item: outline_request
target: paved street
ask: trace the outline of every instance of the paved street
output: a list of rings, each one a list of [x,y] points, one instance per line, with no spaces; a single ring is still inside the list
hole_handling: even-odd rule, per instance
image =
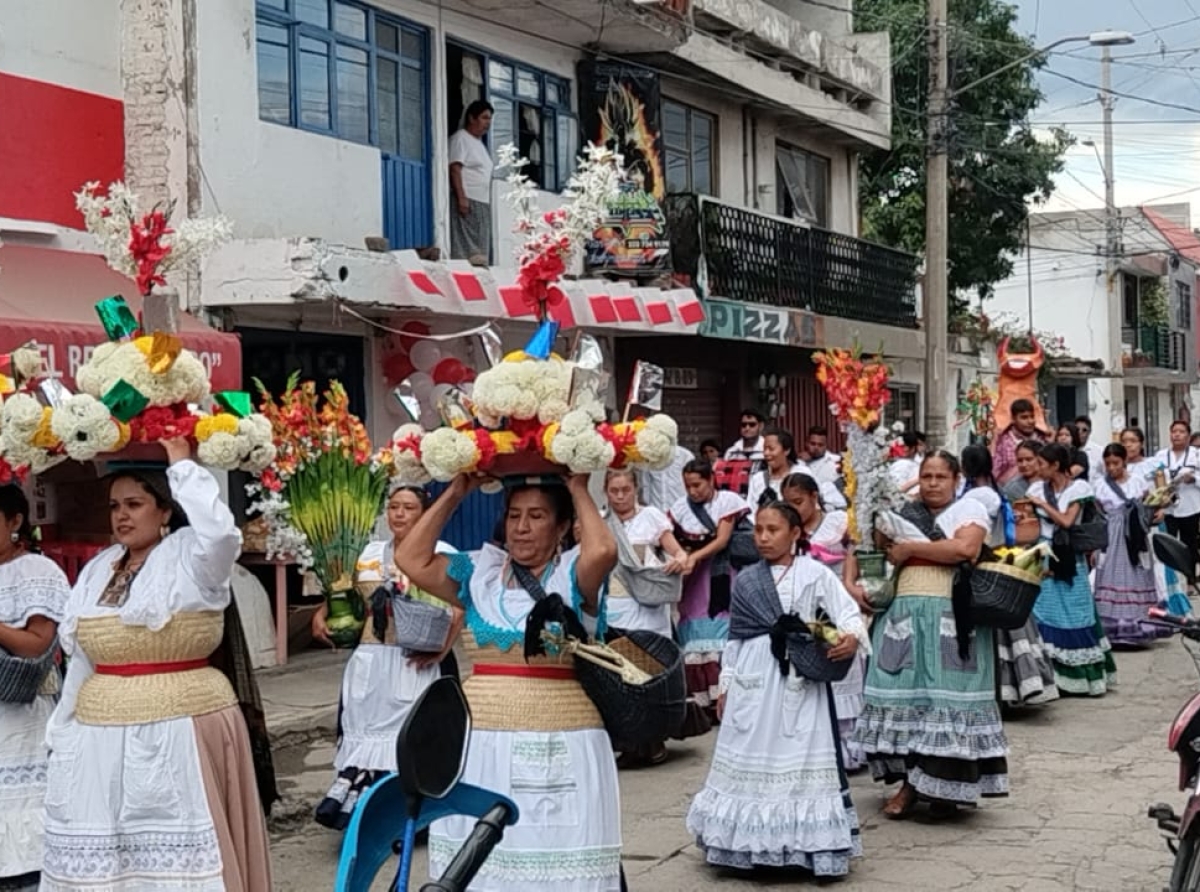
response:
[[[1064,700],[1010,719],[1012,796],[948,822],[934,823],[925,816],[897,824],[880,816],[881,788],[860,775],[853,780],[854,798],[864,825],[865,857],[855,865],[849,882],[857,890],[1022,890],[1028,892],[1059,890],[1160,890],[1166,882],[1171,857],[1144,809],[1150,801],[1166,801],[1178,808],[1183,800],[1175,788],[1176,764],[1165,748],[1165,731],[1181,702],[1198,684],[1191,661],[1176,639],[1147,651],[1118,654],[1121,689],[1100,701]],[[264,675],[263,688],[273,726],[285,745],[278,755],[286,800],[275,823],[273,840],[277,889],[323,890],[332,888],[340,838],[310,822],[310,810],[330,780],[332,724],[340,657],[326,654],[304,656],[285,672]],[[711,740],[672,746],[672,759],[660,768],[622,773],[626,872],[634,892],[682,892],[706,887],[739,890],[817,885],[807,878],[786,874],[766,874],[752,878],[715,872],[706,866],[685,832],[683,820],[691,796],[703,782]]]

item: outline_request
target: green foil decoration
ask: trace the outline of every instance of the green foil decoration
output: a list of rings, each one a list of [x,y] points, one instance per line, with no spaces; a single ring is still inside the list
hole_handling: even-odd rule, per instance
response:
[[[216,393],[213,397],[214,401],[222,410],[239,418],[245,418],[253,413],[253,403],[250,394],[244,391],[225,391]]]
[[[123,379],[118,381],[101,397],[101,401],[108,407],[113,417],[122,422],[127,423],[149,405],[149,399]]]
[[[133,337],[139,329],[138,320],[122,296],[117,295],[106,298],[98,302],[95,306],[99,318],[108,338],[112,341],[118,341]]]

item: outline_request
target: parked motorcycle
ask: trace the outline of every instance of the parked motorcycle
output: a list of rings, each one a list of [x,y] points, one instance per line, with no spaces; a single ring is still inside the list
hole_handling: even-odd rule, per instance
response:
[[[1175,717],[1168,734],[1168,748],[1180,758],[1179,788],[1190,791],[1182,816],[1177,815],[1172,807],[1163,802],[1149,807],[1148,815],[1166,835],[1168,847],[1176,857],[1167,892],[1200,892],[1200,804],[1200,692],[1192,696]],[[1155,534],[1152,538],[1152,549],[1157,559],[1187,579],[1192,590],[1196,585],[1195,558],[1185,544],[1170,536]],[[1171,615],[1158,607],[1148,611],[1152,621],[1175,630],[1181,635],[1184,646],[1200,671],[1200,620]]]
[[[439,879],[421,886],[419,892],[464,892],[503,835],[505,827],[515,824],[519,816],[516,804],[500,794],[462,783],[471,726],[469,708],[457,678],[443,676],[427,687],[406,720],[397,738],[397,771],[372,785],[360,800],[345,832],[334,892],[367,892],[390,857],[400,856],[392,892],[407,892],[416,834],[438,819],[455,815],[469,815],[478,819],[473,831]]]

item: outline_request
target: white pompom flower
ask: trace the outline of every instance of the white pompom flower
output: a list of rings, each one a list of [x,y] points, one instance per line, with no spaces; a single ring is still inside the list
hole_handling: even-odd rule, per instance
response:
[[[440,482],[448,482],[461,473],[473,470],[478,460],[478,453],[475,439],[453,428],[443,427],[426,434],[421,441],[422,462],[432,478]]]

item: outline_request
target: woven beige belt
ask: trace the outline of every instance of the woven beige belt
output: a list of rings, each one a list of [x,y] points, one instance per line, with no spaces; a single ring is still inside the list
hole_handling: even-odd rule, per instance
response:
[[[918,565],[905,567],[901,570],[896,586],[896,597],[911,596],[938,597],[950,598],[955,569],[948,566]]]
[[[595,706],[575,679],[552,679],[511,676],[473,675],[464,682],[463,687],[471,709],[473,727],[486,730],[529,731],[567,731],[603,728],[603,722]]]
[[[81,687],[76,705],[76,716],[81,723],[92,725],[133,725],[189,716],[205,715],[234,705],[238,702],[228,679],[218,670],[207,667],[188,671],[141,675],[127,677],[95,674],[89,677]]]

